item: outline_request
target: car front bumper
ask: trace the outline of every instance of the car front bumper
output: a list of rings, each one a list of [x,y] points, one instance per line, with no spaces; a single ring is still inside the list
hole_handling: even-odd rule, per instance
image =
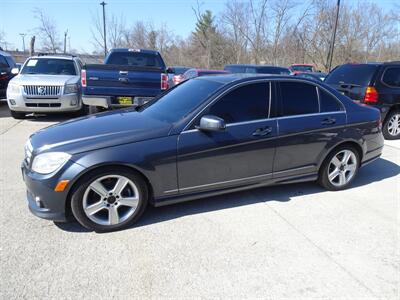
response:
[[[61,169],[55,173],[57,174],[43,175],[31,171],[25,162],[23,162],[21,167],[23,179],[26,185],[27,193],[27,198],[29,209],[35,216],[45,219],[62,222],[67,221],[66,208],[68,194],[74,182],[74,180],[85,168],[80,165],[70,161]],[[61,180],[70,180],[65,190],[61,192],[55,192],[54,189],[57,184]]]
[[[79,94],[67,94],[51,97],[29,97],[21,93],[13,93],[7,92],[7,102],[10,109],[11,110],[19,112],[44,112],[42,113],[51,112],[71,112],[80,110],[82,107],[82,102]]]

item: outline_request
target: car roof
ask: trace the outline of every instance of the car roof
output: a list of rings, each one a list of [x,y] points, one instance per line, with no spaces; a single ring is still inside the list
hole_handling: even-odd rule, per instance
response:
[[[146,49],[134,48],[114,48],[110,50],[110,54],[112,52],[119,52],[123,53],[128,52],[137,52],[149,54],[159,54],[159,52],[155,50]]]
[[[32,56],[28,58],[31,59],[43,59],[48,58],[55,59],[72,60],[77,57],[72,56],[68,56],[58,55],[54,54],[56,55],[48,55]]]
[[[314,67],[314,65],[312,64],[293,64],[290,66],[307,66]]]
[[[271,67],[287,69],[286,67],[272,65],[264,64],[259,65],[261,64],[227,64],[229,65],[225,65],[225,67]]]
[[[278,79],[284,80],[286,79],[302,81],[308,81],[311,83],[315,84],[315,81],[310,79],[304,78],[299,78],[294,76],[288,75],[284,75],[276,74],[278,75],[270,74],[266,75],[266,74],[243,73],[242,73],[230,73],[226,74],[207,76],[203,76],[194,78],[194,80],[206,80],[213,81],[225,84],[236,82],[243,82],[250,81],[256,79]]]

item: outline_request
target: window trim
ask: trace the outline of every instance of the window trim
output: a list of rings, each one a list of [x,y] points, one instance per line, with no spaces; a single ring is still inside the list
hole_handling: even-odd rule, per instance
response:
[[[257,83],[268,83],[269,81],[270,87],[270,101],[269,105],[271,105],[272,99],[271,100],[272,90],[272,80],[270,79],[255,79],[257,80],[253,80],[239,83],[227,89],[213,99],[198,113],[190,120],[181,132],[190,131],[193,129],[189,129],[201,114],[203,114],[206,109],[213,104],[230,92],[235,89],[247,85]],[[226,124],[226,126],[233,124],[257,121],[270,119],[270,109],[268,113],[268,118],[254,120],[248,121],[237,122]]]
[[[384,80],[383,82],[383,78],[387,71],[388,70],[392,68],[399,68],[400,70],[400,66],[398,66],[392,65],[394,66],[389,66],[385,68],[385,69],[382,73],[382,75],[380,79],[380,82],[384,85],[390,88],[400,88],[400,86],[394,86],[387,84]]]

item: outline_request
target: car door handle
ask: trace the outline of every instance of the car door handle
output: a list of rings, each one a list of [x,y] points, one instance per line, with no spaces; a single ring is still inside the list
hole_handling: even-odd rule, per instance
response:
[[[257,129],[251,134],[256,137],[262,136],[265,136],[271,133],[272,132],[272,128],[270,127],[262,127]]]
[[[128,73],[128,71],[119,71],[119,74],[123,75],[127,75]]]
[[[322,125],[332,125],[336,123],[336,119],[329,117],[330,118],[326,118],[323,120],[321,122]]]
[[[129,79],[127,78],[120,78],[118,79],[120,82],[127,83],[128,83]]]

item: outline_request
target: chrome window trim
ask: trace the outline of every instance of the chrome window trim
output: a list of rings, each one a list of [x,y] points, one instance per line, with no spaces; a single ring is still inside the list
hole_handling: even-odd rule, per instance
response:
[[[268,113],[268,118],[270,118],[271,110],[272,94],[272,83],[270,80],[269,85],[269,98]]]
[[[272,121],[276,120],[278,121],[284,119],[289,119],[303,117],[309,117],[320,116],[336,114],[346,114],[346,112],[344,111],[333,111],[331,112],[316,113],[308,114],[294,115],[277,117],[271,118],[257,119],[257,120],[238,122],[234,123],[230,123],[226,125],[227,128],[230,127],[255,123],[268,121],[268,120]],[[183,130],[181,134],[195,132],[200,130],[196,128],[192,129],[184,131]]]
[[[315,86],[317,95],[318,106],[318,110],[321,114],[321,106],[320,95],[318,86]]]
[[[198,129],[187,129],[197,117],[203,113],[207,108],[227,93],[233,89],[242,85],[261,82],[270,82],[270,87],[272,86],[272,82],[290,81],[295,82],[301,82],[313,85],[318,89],[320,88],[332,96],[341,106],[344,110],[337,111],[318,113],[287,116],[277,117],[272,119],[277,119],[281,118],[292,117],[304,116],[320,114],[322,115],[326,114],[339,113],[347,113],[345,105],[339,100],[337,96],[322,86],[310,81],[299,78],[283,78],[285,79],[279,78],[265,78],[261,79],[256,79],[238,83],[232,86],[219,95],[215,98],[209,103],[199,112],[190,120],[181,132],[181,133],[188,132],[198,131]],[[267,120],[265,119],[259,119],[257,120],[241,122],[242,123]],[[238,124],[236,123],[231,123],[226,126],[232,124]],[[270,97],[270,104],[272,102]],[[271,94],[271,88],[270,91]]]

